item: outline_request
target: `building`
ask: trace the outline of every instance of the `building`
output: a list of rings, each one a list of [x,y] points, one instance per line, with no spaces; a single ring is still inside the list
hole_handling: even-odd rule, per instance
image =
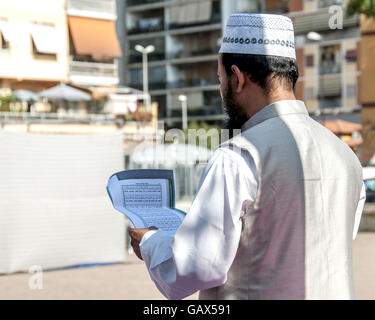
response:
[[[0,29],[1,44],[0,55],[0,87],[10,93],[16,89],[28,90],[35,93],[63,82],[81,88],[85,88],[96,98],[104,93],[94,91],[98,88],[116,88],[119,82],[117,58],[122,55],[117,37],[115,23],[117,18],[116,11],[116,4],[114,0],[39,0],[31,2],[24,0],[6,1],[0,0]],[[64,107],[70,111],[84,113],[98,111],[97,103],[83,104],[77,109],[67,102]],[[43,109],[39,112],[60,112],[59,108]]]
[[[297,59],[299,65],[300,77],[296,89],[297,98],[304,100],[311,115],[318,120],[322,121],[336,119],[340,119],[360,124],[360,103],[358,97],[358,83],[360,75],[360,70],[358,62],[359,48],[361,39],[358,14],[348,19],[345,15],[345,0],[291,0],[289,17],[294,21]],[[312,37],[310,32],[315,32]],[[334,10],[331,8],[339,8]]]
[[[66,10],[69,33],[69,82],[74,85],[85,87],[117,87],[119,83],[117,58],[122,55],[117,37],[115,24],[117,19],[116,4],[114,0],[66,0]]]
[[[362,162],[369,162],[375,156],[375,92],[374,88],[375,76],[375,63],[374,59],[375,53],[375,19],[362,17],[360,21],[361,35],[360,58],[360,66],[361,74],[359,90],[362,107],[362,112],[361,116],[362,120],[362,134],[364,142],[362,149]]]
[[[257,12],[288,13],[288,1],[214,0],[166,1],[138,0],[127,0],[119,16],[126,18],[123,27],[125,31],[121,41],[125,52],[123,66],[120,70],[121,84],[142,89],[142,56],[134,49],[137,44],[155,46],[155,51],[148,56],[149,76],[149,88],[153,100],[159,103],[159,119],[166,121],[167,126],[181,126],[181,103],[178,99],[179,94],[187,95],[188,119],[220,124],[224,118],[224,112],[219,92],[219,83],[217,77],[217,58],[223,32],[228,17],[234,12]]]
[[[149,55],[149,84],[152,100],[159,102],[159,118],[167,121],[168,126],[181,126],[181,104],[178,100],[178,95],[183,94],[187,95],[189,120],[212,122],[221,122],[224,116],[216,74],[218,49],[227,18],[233,13],[250,12],[262,12],[288,14],[292,19],[295,26],[297,58],[301,75],[296,90],[297,98],[304,100],[312,116],[319,120],[327,120],[337,118],[356,123],[360,123],[360,106],[357,98],[358,78],[360,74],[357,58],[360,36],[358,16],[350,18],[343,17],[343,29],[330,29],[329,24],[330,15],[329,7],[333,5],[345,5],[341,0],[300,0],[282,1],[266,0],[262,1],[250,0],[160,1],[150,0],[127,0],[121,16],[125,16],[123,44],[125,49],[124,66],[120,71],[122,84],[142,89],[142,55],[133,49],[136,44],[147,45],[152,44],[157,49]],[[321,36],[320,42],[307,39],[307,33],[313,30]]]
[[[46,1],[38,0],[34,1],[22,0],[10,1],[0,0],[0,35],[1,39],[0,54],[0,87],[3,89],[26,89],[36,92],[59,83],[68,81],[69,67],[69,62],[67,53],[69,45],[64,3],[66,2],[62,0],[54,0]]]

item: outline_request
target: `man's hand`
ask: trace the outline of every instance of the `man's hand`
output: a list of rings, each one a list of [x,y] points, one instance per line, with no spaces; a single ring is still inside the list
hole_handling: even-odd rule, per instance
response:
[[[143,258],[142,258],[139,245],[145,233],[151,230],[157,230],[157,228],[153,226],[149,228],[142,228],[138,229],[130,228],[129,230],[129,234],[131,238],[131,244],[135,253],[139,259],[143,260]]]

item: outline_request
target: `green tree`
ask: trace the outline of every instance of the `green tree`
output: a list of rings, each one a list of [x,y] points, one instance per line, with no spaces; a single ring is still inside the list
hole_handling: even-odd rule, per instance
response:
[[[367,16],[367,17],[371,17],[375,18],[375,0],[350,0],[348,4],[346,13],[349,17],[354,15],[355,14],[363,14]]]
[[[10,110],[10,103],[15,102],[17,100],[15,96],[13,95],[8,95],[6,96],[0,96],[0,111],[5,111],[9,112]]]

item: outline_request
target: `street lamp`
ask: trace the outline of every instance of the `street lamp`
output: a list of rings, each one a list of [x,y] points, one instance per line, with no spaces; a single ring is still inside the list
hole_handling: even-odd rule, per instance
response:
[[[320,43],[321,39],[322,41],[322,36],[318,33],[313,31],[309,31],[307,35],[307,39],[311,41]],[[324,75],[323,75],[321,80],[321,84],[322,90],[321,95],[319,95],[319,88],[318,91],[318,96],[321,96],[322,100],[322,105],[324,102]],[[321,113],[319,100],[318,103],[318,107],[315,113],[318,117]],[[318,70],[320,76],[320,69],[319,71]]]
[[[178,99],[181,101],[182,105],[182,114],[183,130],[186,130],[187,128],[187,96],[185,95],[179,95]]]
[[[148,87],[148,57],[147,55],[151,53],[156,49],[153,45],[149,45],[146,47],[141,46],[143,45],[137,44],[134,49],[142,54],[143,75],[143,94],[144,94],[146,98],[146,102],[147,110],[150,111],[150,99]]]

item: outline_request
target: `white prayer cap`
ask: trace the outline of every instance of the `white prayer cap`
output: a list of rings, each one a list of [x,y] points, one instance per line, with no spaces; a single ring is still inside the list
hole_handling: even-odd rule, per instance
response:
[[[294,39],[294,31],[293,24],[290,18],[282,15],[268,14],[232,14],[228,19],[219,53],[235,53],[246,54],[269,55],[285,57],[296,59]]]

